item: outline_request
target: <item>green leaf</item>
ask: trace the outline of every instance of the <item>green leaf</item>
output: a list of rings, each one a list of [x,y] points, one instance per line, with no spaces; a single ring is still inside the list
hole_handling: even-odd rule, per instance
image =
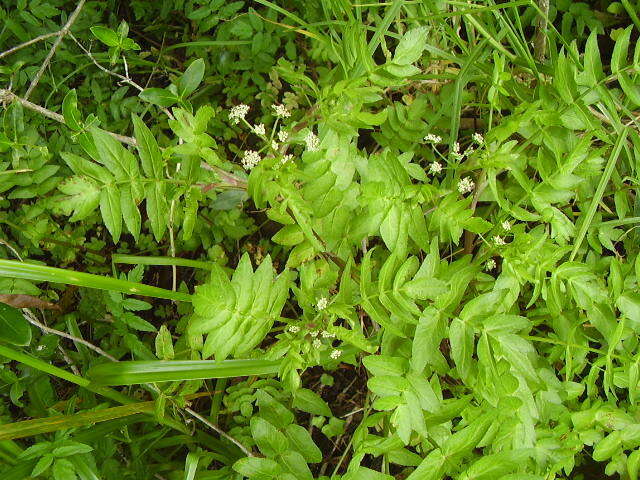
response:
[[[108,185],[103,188],[100,195],[100,209],[105,225],[112,236],[114,243],[118,243],[122,230],[122,211],[119,191],[112,185]]]
[[[375,376],[403,376],[406,370],[406,360],[398,357],[394,357],[383,355],[371,355],[363,358],[363,365]]]
[[[113,30],[103,26],[95,26],[90,28],[90,30],[95,37],[99,40],[106,45],[110,47],[115,47],[119,46],[120,42],[120,38],[118,34]]]
[[[168,107],[176,103],[180,100],[177,96],[166,89],[158,88],[147,88],[140,93],[139,97],[148,102],[161,107]]]
[[[92,178],[75,176],[69,179],[62,184],[58,185],[58,189],[67,196],[56,204],[56,208],[60,208],[66,215],[71,215],[70,222],[82,220],[94,212],[100,203],[101,190],[98,184]]]
[[[204,76],[205,66],[204,60],[200,58],[192,62],[180,78],[178,84],[178,90],[181,97],[185,98],[195,90],[201,82]]]
[[[278,373],[280,362],[264,360],[226,360],[221,362],[206,360],[196,361],[174,360],[172,361],[129,361],[114,363],[105,363],[94,366],[87,371],[87,376],[95,385],[128,385],[159,382],[238,377],[256,375],[266,375]]]
[[[285,433],[292,447],[301,454],[307,463],[318,463],[322,461],[322,451],[317,447],[306,428],[296,424],[290,424],[285,429]]]
[[[162,154],[159,148],[156,140],[149,129],[137,115],[133,114],[132,119],[134,126],[134,134],[137,142],[137,146],[143,171],[147,177],[158,179],[164,178],[164,163],[162,159]]]
[[[282,471],[282,469],[278,463],[270,459],[255,457],[248,457],[239,460],[233,464],[233,470],[250,479],[254,478],[259,480],[272,479],[277,478]]]
[[[595,461],[601,462],[609,459],[622,449],[622,432],[618,430],[612,432],[597,443],[594,448],[592,456]]]
[[[628,456],[627,463],[627,469],[629,476],[630,480],[638,480],[638,473],[640,469],[640,450],[636,449]]]
[[[294,407],[305,412],[315,415],[319,415],[327,417],[332,417],[333,415],[327,403],[316,393],[308,389],[300,388],[295,393],[293,404]]]
[[[158,332],[156,336],[155,343],[155,347],[156,355],[159,359],[164,360],[172,360],[174,357],[174,351],[172,338],[170,333],[166,325],[162,325]]]
[[[52,471],[54,480],[76,480],[77,478],[73,464],[69,460],[62,458],[64,459],[57,459],[53,465]]]
[[[166,186],[164,182],[160,181],[156,181],[147,183],[145,188],[146,208],[147,215],[151,224],[151,228],[155,239],[158,243],[162,238],[167,227],[167,221],[169,208],[166,196]]]
[[[250,424],[251,434],[258,447],[263,454],[268,457],[274,457],[286,451],[290,444],[284,434],[279,431],[270,423],[266,420],[257,416],[251,417]]]
[[[51,454],[46,454],[38,460],[31,473],[31,477],[36,477],[40,475],[46,471],[50,467],[53,462],[54,458]]]
[[[18,309],[12,307],[4,303],[0,303],[0,339],[14,345],[28,345],[31,341],[31,329],[29,323]]]
[[[52,454],[56,457],[64,457],[86,453],[93,451],[93,447],[88,445],[76,442],[65,442],[65,444],[52,450]]]
[[[130,151],[123,147],[120,142],[103,130],[92,128],[91,132],[98,154],[98,160],[115,176],[116,180],[123,181],[131,181],[139,177],[138,163],[134,156]]]
[[[424,311],[416,328],[412,346],[412,353],[410,362],[412,370],[418,373],[422,372],[427,365],[432,367],[442,374],[448,371],[448,365],[440,350],[441,341],[445,338],[446,334],[444,320],[437,309],[430,307]]]
[[[65,96],[63,101],[62,108],[65,124],[74,131],[81,131],[83,127],[81,114],[77,106],[77,94],[75,89],[71,89]]]
[[[420,57],[426,45],[427,35],[427,27],[421,27],[410,30],[404,34],[396,48],[392,63],[399,65],[408,65],[417,61]]]
[[[125,225],[136,241],[139,239],[141,224],[141,216],[129,186],[125,186],[120,190],[121,198],[120,196],[121,210]]]

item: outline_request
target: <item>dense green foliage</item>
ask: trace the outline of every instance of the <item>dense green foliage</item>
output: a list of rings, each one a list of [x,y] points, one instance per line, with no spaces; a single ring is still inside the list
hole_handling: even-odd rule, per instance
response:
[[[640,2],[392,0],[387,2],[167,0],[100,1],[5,0],[0,7],[0,460],[0,478],[105,479],[543,480],[615,477],[636,480],[640,469],[640,231]]]

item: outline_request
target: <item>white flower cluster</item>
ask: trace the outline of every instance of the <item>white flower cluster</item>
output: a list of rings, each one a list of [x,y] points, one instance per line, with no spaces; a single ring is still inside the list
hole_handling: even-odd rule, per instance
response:
[[[246,150],[241,162],[243,166],[246,170],[250,170],[256,166],[261,160],[260,155],[256,152],[252,150]]]
[[[460,153],[460,146],[459,142],[455,142],[452,147],[451,156],[458,160],[462,159],[464,155]]]
[[[281,129],[278,133],[278,140],[281,142],[285,142],[288,138],[288,132],[285,131]]]
[[[240,120],[245,118],[250,108],[247,104],[240,104],[239,105],[232,107],[229,114],[229,118],[237,125],[240,121]]]
[[[482,145],[484,142],[484,137],[479,132],[475,132],[472,136],[472,140],[476,143],[480,145]]]
[[[307,135],[304,140],[305,141],[307,150],[311,152],[319,151],[320,141],[319,139],[311,130]]]
[[[328,303],[328,302],[327,298],[323,297],[318,300],[316,307],[318,311],[322,311],[323,310],[327,307]]]
[[[504,239],[500,236],[494,236],[493,239],[495,245],[498,246],[503,246],[507,244]]]
[[[266,130],[264,124],[260,123],[253,126],[253,129],[254,133],[260,136],[264,136],[266,134]]]
[[[291,325],[288,327],[288,331],[291,333],[295,333],[294,334],[299,332],[300,331],[300,327],[295,325]]]
[[[440,136],[432,134],[428,134],[424,137],[424,141],[428,143],[437,144],[441,143],[442,139]]]
[[[291,115],[284,105],[272,105],[272,107],[277,118],[278,117],[283,118],[287,118]]]
[[[510,231],[512,226],[511,227],[511,223],[509,221],[505,220],[506,221],[503,221],[501,225],[504,230],[506,231]]]
[[[330,354],[330,358],[336,360],[334,359],[338,359],[342,354],[342,351],[338,349],[334,349]]]
[[[485,270],[490,271],[496,268],[496,261],[492,258],[488,260],[487,261],[485,264]]]
[[[322,343],[320,339],[316,338],[312,343],[312,346],[316,349],[318,349],[322,347]]]
[[[438,174],[442,171],[443,167],[442,166],[439,162],[435,161],[430,164],[429,171],[430,174]]]
[[[322,331],[321,334],[323,338],[335,338],[335,333],[331,333],[327,331]]]
[[[291,154],[287,154],[283,156],[280,162],[283,165],[291,161],[293,157],[293,155]]]
[[[472,177],[465,177],[459,181],[457,185],[458,191],[462,194],[468,193],[474,190],[475,184],[471,178]]]

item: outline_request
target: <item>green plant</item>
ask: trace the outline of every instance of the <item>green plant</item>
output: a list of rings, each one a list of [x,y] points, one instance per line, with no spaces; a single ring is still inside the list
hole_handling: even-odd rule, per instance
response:
[[[639,5],[635,2],[454,1],[306,2],[135,1],[116,10],[117,2],[16,1],[0,7],[2,129],[0,135],[0,470],[2,478],[105,479],[274,479],[370,480],[638,478],[640,463],[638,409],[640,306],[638,165],[640,88]]]

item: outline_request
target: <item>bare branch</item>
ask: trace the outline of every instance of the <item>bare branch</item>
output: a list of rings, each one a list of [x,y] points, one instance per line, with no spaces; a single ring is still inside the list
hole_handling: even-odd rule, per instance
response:
[[[59,35],[59,31],[55,31],[57,32],[52,32],[45,34],[40,35],[30,40],[18,45],[11,48],[1,53],[0,54],[0,59],[10,55],[21,49],[46,39],[54,36]]]
[[[7,102],[16,101],[22,104],[26,108],[36,112],[46,117],[54,120],[63,124],[65,124],[64,117],[61,115],[31,102],[14,94],[8,90],[0,89],[0,102]],[[136,141],[134,138],[121,135],[111,132],[106,132],[110,135],[122,143],[134,146],[136,145]]]
[[[534,41],[534,52],[535,58],[539,61],[543,61],[546,55],[547,39],[547,33],[549,9],[550,0],[538,0],[539,9],[541,13],[538,20],[537,30]]]
[[[22,104],[26,108],[36,112],[46,117],[54,120],[65,125],[64,117],[61,115],[29,101],[14,94],[10,91],[5,89],[0,89],[0,103],[16,101]],[[215,172],[226,185],[229,188],[244,190],[248,187],[246,181],[216,166],[211,166],[202,161],[201,168]],[[122,143],[133,146],[138,145],[135,138],[122,135],[108,131],[105,132],[110,135]]]
[[[85,2],[85,0],[80,0],[75,9],[69,17],[66,24],[63,26],[57,34],[58,36],[54,42],[47,56],[40,67],[40,68],[32,80],[25,94],[24,99],[27,100],[32,92],[38,84],[43,74],[64,37],[68,32],[80,13]]]
[[[223,437],[230,441],[240,448],[243,452],[243,453],[249,457],[254,457],[253,453],[243,445],[237,440],[229,435],[225,432],[219,427],[202,416],[190,408],[185,406],[184,410],[195,418],[203,423]]]
[[[30,310],[25,308],[23,311],[24,316],[26,320],[46,333],[50,333],[73,341],[73,342],[81,344],[114,362],[118,362],[117,359],[95,345],[83,339],[49,327],[39,322]]]
[[[143,91],[143,87],[142,87],[131,79],[111,70],[108,69],[99,63],[95,58],[77,39],[74,35],[70,33],[69,35],[72,39],[92,62],[102,71],[119,79],[122,83],[126,83],[139,91]]]

